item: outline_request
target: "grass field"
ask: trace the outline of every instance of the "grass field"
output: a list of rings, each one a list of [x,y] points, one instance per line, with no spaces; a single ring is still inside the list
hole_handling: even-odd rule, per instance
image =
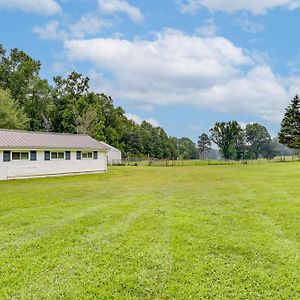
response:
[[[300,162],[284,164],[243,165],[157,168],[145,167],[111,167],[110,174],[0,182],[0,299],[190,299],[300,299]]]

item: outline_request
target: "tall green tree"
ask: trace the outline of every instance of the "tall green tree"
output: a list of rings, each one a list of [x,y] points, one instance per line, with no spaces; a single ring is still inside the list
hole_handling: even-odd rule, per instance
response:
[[[280,143],[285,145],[289,147],[290,148],[299,150],[300,148],[300,100],[298,95],[296,95],[286,109],[286,111],[283,119],[281,123],[281,128],[278,137]]]
[[[22,104],[26,101],[28,95],[36,82],[39,78],[39,73],[41,65],[39,61],[36,61],[24,52],[16,48],[11,50],[9,55],[6,55],[6,51],[1,44],[0,47],[0,87],[3,89],[10,90],[12,98]]]
[[[245,134],[247,146],[247,158],[252,159],[256,159],[260,157],[268,157],[271,145],[271,137],[266,127],[256,123],[252,124],[247,124],[245,131]]]
[[[234,121],[229,121],[231,122],[216,122],[214,126],[210,129],[212,141],[219,147],[223,157],[226,159],[236,159],[237,157],[237,145],[239,141],[241,132],[242,130],[238,122]]]
[[[27,125],[28,120],[24,113],[22,109],[20,109],[15,101],[13,101],[11,97],[9,92],[4,90],[0,89],[0,128],[9,129],[25,129]]]
[[[197,146],[199,153],[200,156],[203,160],[205,157],[205,153],[207,153],[210,149],[211,151],[211,141],[209,137],[206,133],[202,133],[199,137],[197,144]]]
[[[49,114],[50,96],[50,88],[47,81],[40,78],[39,73],[41,65],[40,62],[33,59],[24,52],[16,48],[11,50],[9,54],[7,54],[5,49],[0,44],[0,88],[7,90],[9,90],[12,98],[21,107],[22,107],[29,120],[27,124],[27,129],[32,130],[51,130],[51,123]]]
[[[242,160],[246,158],[247,154],[247,144],[245,130],[241,130],[237,140],[235,148],[236,150],[236,159],[238,160]]]
[[[52,90],[52,96],[54,103],[55,108],[52,115],[53,125],[53,129],[57,132],[76,133],[78,126],[80,122],[80,116],[83,111],[86,111],[87,105],[88,105],[87,100],[88,91],[89,87],[88,83],[89,79],[76,72],[72,72],[65,79],[60,76],[54,77],[54,86]]]
[[[184,137],[179,139],[178,140],[178,147],[179,155],[181,159],[197,159],[198,157],[198,152],[195,144],[191,139]]]
[[[143,154],[147,157],[153,157],[154,148],[153,133],[153,126],[149,123],[145,121],[143,121],[141,125],[141,140],[143,147]]]

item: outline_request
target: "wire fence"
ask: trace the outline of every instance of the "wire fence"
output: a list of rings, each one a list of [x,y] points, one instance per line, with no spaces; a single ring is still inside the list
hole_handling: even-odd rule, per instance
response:
[[[158,166],[162,167],[183,166],[194,166],[217,165],[229,165],[252,164],[259,164],[278,163],[291,162],[300,161],[300,156],[280,156],[270,159],[265,159],[265,158],[249,160],[202,160],[198,159],[194,160],[183,160],[179,159],[175,160],[163,159],[154,159],[144,160],[139,158],[137,159],[132,158],[129,160],[122,160],[122,164],[118,163],[118,165],[144,166],[151,166],[155,167]]]

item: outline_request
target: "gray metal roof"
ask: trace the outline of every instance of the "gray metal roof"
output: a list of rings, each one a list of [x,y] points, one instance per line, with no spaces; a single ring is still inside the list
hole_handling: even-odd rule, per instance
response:
[[[111,151],[122,152],[120,150],[104,142],[101,142],[110,149],[108,150]]]
[[[77,134],[67,134],[44,132],[34,132],[14,130],[0,129],[0,149],[42,149],[72,149],[101,150],[108,151],[109,147],[105,144],[94,139],[87,135]]]

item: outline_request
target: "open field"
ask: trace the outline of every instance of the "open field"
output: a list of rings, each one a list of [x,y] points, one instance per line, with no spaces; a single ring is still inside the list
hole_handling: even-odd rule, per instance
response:
[[[270,164],[160,168],[138,167],[113,167],[110,174],[0,182],[1,195],[0,204],[0,299],[181,299],[300,299],[300,162],[281,164]]]

